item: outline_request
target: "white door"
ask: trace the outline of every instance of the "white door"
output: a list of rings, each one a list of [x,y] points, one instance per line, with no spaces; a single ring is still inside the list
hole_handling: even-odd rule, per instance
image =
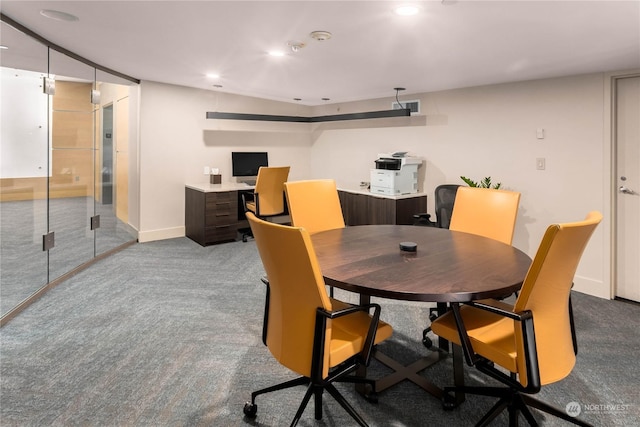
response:
[[[617,200],[617,234],[616,297],[640,302],[640,76],[616,79],[616,116]]]

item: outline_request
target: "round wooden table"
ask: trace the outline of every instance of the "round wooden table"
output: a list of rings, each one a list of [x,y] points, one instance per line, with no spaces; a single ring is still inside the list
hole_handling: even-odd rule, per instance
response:
[[[364,295],[403,300],[438,302],[463,302],[481,299],[503,297],[511,294],[519,289],[531,263],[531,258],[519,249],[495,240],[471,234],[432,227],[393,225],[365,225],[321,232],[311,237],[325,281],[329,285]],[[417,244],[417,252],[404,252],[399,249],[400,242],[413,242]]]
[[[432,227],[393,225],[364,225],[322,232],[312,235],[312,241],[326,284],[360,294],[360,304],[368,304],[372,296],[402,300],[437,302],[440,314],[446,309],[448,303],[456,304],[480,299],[505,297],[520,289],[531,263],[531,258],[516,248],[492,239],[471,234]],[[376,391],[381,391],[406,379],[413,382],[438,398],[442,398],[442,390],[418,373],[444,357],[442,352],[433,352],[406,367],[388,356],[376,350],[373,357],[393,369],[393,373],[376,381]],[[463,363],[459,347],[454,346],[454,383],[459,386],[463,384]],[[413,252],[400,251],[401,242],[412,242],[417,244],[417,250]],[[439,345],[441,350],[448,351],[449,343],[440,338]],[[456,402],[461,403],[464,399],[463,393],[456,393]],[[361,368],[358,373],[366,377],[366,368]]]

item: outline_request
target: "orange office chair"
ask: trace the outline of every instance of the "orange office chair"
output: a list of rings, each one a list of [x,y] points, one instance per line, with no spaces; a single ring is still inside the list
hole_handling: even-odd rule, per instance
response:
[[[330,179],[285,182],[285,190],[292,226],[304,227],[311,234],[334,229],[345,228],[345,223],[335,181]],[[329,287],[330,297],[334,296],[333,287]]]
[[[461,186],[457,191],[449,228],[450,230],[466,232],[494,239],[502,242],[511,245],[513,237],[520,198],[520,192],[495,189],[468,187]]]
[[[285,183],[284,187],[291,219],[291,224],[294,226],[304,227],[310,234],[335,229],[344,228],[345,224],[336,185],[334,180],[326,179],[318,180],[294,181]]]
[[[457,189],[449,226],[450,230],[470,233],[493,239],[511,245],[518,211],[520,196],[519,192],[495,189],[460,186]],[[440,302],[437,307],[430,309],[429,321],[433,322],[437,317],[438,313],[442,313],[446,308],[446,304]],[[429,349],[433,345],[428,335],[432,328],[428,327],[423,330],[422,344]]]
[[[476,425],[485,426],[504,410],[508,408],[510,425],[517,425],[520,411],[532,427],[537,425],[528,405],[578,425],[585,426],[590,425],[547,404],[534,399],[529,395],[539,392],[541,386],[560,381],[570,373],[576,361],[577,345],[570,299],[570,292],[574,275],[583,252],[593,232],[603,217],[599,212],[590,212],[585,220],[571,223],[555,224],[548,227],[525,279],[519,295],[513,306],[497,300],[483,300],[460,307],[456,302],[450,311],[433,321],[432,328],[434,333],[462,347],[467,363],[495,379],[505,384],[506,388],[469,386],[445,388],[444,408],[453,406],[450,391],[456,391],[500,397],[501,398]]]
[[[257,415],[256,397],[262,394],[299,385],[307,385],[307,390],[291,424],[295,426],[300,419],[312,395],[315,395],[315,419],[322,419],[322,396],[324,389],[362,426],[368,425],[332,384],[338,381],[374,384],[372,380],[351,375],[360,365],[368,365],[374,346],[392,335],[391,326],[379,320],[380,306],[376,304],[357,306],[330,299],[326,292],[324,280],[318,264],[309,234],[304,228],[286,226],[267,222],[257,218],[251,213],[246,213],[268,278],[267,296],[263,340],[271,353],[282,365],[299,374],[299,378],[253,392],[250,401],[245,404],[244,414],[251,419]],[[368,314],[373,308],[373,315]]]
[[[260,218],[264,218],[286,214],[286,205],[283,185],[287,180],[290,169],[289,165],[284,167],[261,167],[259,168],[252,200],[248,200],[247,194],[242,194],[243,202],[245,208],[245,212],[251,212]],[[247,242],[247,237],[252,234],[248,233],[243,233],[243,241]]]

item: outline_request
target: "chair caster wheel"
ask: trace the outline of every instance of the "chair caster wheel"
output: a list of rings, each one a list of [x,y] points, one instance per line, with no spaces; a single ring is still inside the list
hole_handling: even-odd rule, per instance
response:
[[[430,349],[433,345],[433,343],[431,339],[427,335],[429,330],[427,329],[426,328],[423,332],[423,336],[422,341],[423,345],[428,349]]]
[[[450,411],[456,408],[457,404],[455,398],[453,397],[449,394],[445,392],[442,397],[442,408],[446,411]]]
[[[257,413],[257,405],[253,404],[249,402],[246,402],[244,406],[243,411],[246,416],[250,418],[255,418]]]
[[[243,236],[242,239],[243,242],[247,242],[248,241],[246,236]]]
[[[366,392],[368,393],[364,394],[364,398],[370,403],[378,404],[378,394],[375,392]]]

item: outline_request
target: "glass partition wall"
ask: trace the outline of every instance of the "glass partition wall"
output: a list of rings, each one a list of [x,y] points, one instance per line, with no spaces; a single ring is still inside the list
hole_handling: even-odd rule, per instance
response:
[[[4,22],[0,22],[3,48],[0,54],[1,81],[0,86],[0,316],[2,324],[51,286],[79,267],[85,266],[97,257],[135,241],[138,233],[129,225],[129,181],[136,172],[128,160],[132,124],[138,121],[131,116],[130,99],[137,100],[137,85],[55,50]]]
[[[48,230],[48,217],[47,184],[49,156],[48,129],[49,118],[47,97],[43,95],[42,83],[48,69],[48,48],[1,22],[2,45],[9,47],[0,52],[0,68],[2,80],[0,84],[0,270],[0,314],[4,315],[24,299],[48,282],[48,253],[42,250],[42,237]],[[11,49],[11,45],[20,46],[20,50],[31,52],[27,58]],[[4,66],[15,62],[25,64],[20,68]]]

